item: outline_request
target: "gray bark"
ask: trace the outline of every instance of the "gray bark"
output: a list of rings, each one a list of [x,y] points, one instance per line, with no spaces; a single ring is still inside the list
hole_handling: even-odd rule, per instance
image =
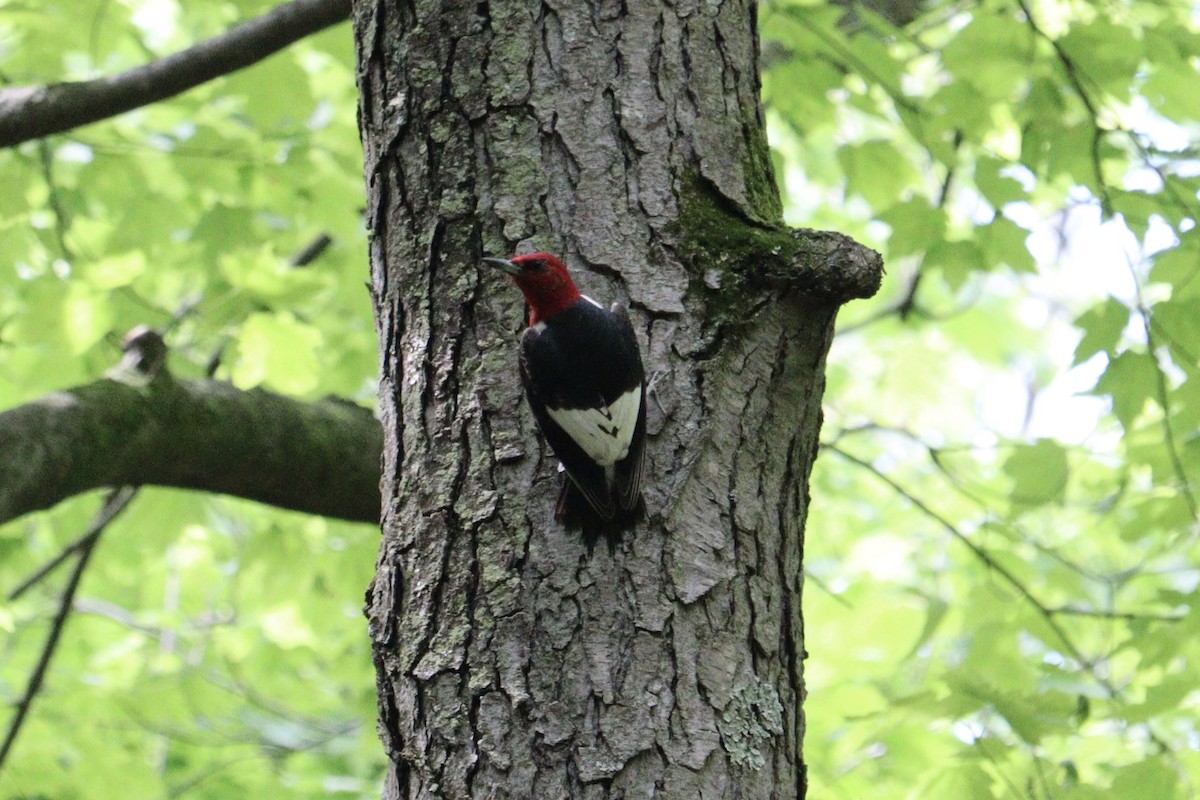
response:
[[[875,291],[879,257],[834,234],[784,231],[762,130],[754,7],[746,2],[596,4],[361,0],[355,9],[374,292],[381,353],[380,413],[384,424],[383,542],[367,605],[378,673],[381,736],[391,760],[385,798],[803,797],[803,627],[799,603],[808,475],[816,452],[824,362],[838,302]],[[479,256],[546,250],[563,256],[584,292],[599,300],[628,299],[651,382],[646,490],[648,517],[610,553],[603,545],[589,553],[580,538],[552,521],[559,477],[525,407],[515,366],[520,296],[498,276],[476,270]]]

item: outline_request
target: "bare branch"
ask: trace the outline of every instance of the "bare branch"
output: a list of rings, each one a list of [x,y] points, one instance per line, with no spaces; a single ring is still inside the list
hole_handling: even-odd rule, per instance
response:
[[[1159,622],[1168,623],[1182,622],[1186,617],[1182,614],[1165,614],[1130,612],[1101,609],[1072,605],[1066,605],[1046,609],[1049,613],[1057,615],[1079,616],[1113,620]]]
[[[225,33],[180,52],[114,76],[88,81],[0,89],[0,147],[11,147],[26,141],[65,131],[168,98],[206,82],[250,66],[299,40],[349,18],[352,0],[291,0],[254,19],[235,26]]]
[[[1139,275],[1131,261],[1128,265],[1135,289],[1137,311],[1142,320],[1147,349],[1147,354],[1154,367],[1155,375],[1155,399],[1161,410],[1162,416],[1163,442],[1178,484],[1178,488],[1188,508],[1193,521],[1200,521],[1200,506],[1180,454],[1180,450],[1171,415],[1172,407],[1167,377],[1157,354],[1158,348],[1155,328],[1152,322],[1151,312],[1144,299]]]
[[[24,695],[16,704],[16,710],[4,740],[0,745],[0,769],[5,762],[27,717],[31,705],[41,688],[52,657],[72,606],[80,581],[101,534],[107,525],[124,509],[137,493],[137,489],[132,487],[121,487],[110,492],[103,506],[91,523],[83,538],[75,568],[65,586],[48,636],[37,663],[33,667]]]
[[[87,531],[61,549],[59,553],[38,568],[9,592],[7,600],[12,602],[18,599],[30,589],[37,585],[71,556],[91,545],[92,532]]]

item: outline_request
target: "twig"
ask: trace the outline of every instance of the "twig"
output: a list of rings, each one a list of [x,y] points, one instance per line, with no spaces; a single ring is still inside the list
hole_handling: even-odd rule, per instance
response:
[[[1111,131],[1101,125],[1099,119],[1099,109],[1084,86],[1080,70],[1058,40],[1048,34],[1039,26],[1026,0],[1016,0],[1018,6],[1024,14],[1031,30],[1040,38],[1049,43],[1065,73],[1068,81],[1088,113],[1092,123],[1093,133],[1090,149],[1091,163],[1102,209],[1106,216],[1111,216],[1113,212],[1112,204],[1102,170],[1100,150],[1104,135]]]
[[[890,487],[928,517],[936,522],[991,571],[998,575],[1032,606],[1059,640],[1064,648],[1106,691],[1110,697],[1117,698],[1120,692],[1108,680],[1097,673],[1094,662],[1085,655],[1071,639],[1050,608],[1040,601],[1026,585],[1012,572],[964,534],[951,522],[898,483],[867,461],[851,454],[834,445],[829,445],[828,449],[850,462],[862,467]]]
[[[805,568],[803,575],[806,583],[811,583],[826,594],[833,600],[848,610],[854,610],[854,605],[840,594],[836,592],[822,579],[814,575]]]
[[[1135,290],[1136,309],[1142,320],[1148,355],[1154,367],[1155,379],[1155,399],[1161,408],[1164,443],[1183,498],[1189,510],[1193,521],[1200,521],[1200,508],[1180,456],[1171,419],[1171,407],[1167,382],[1165,372],[1158,360],[1156,340],[1151,321],[1151,313],[1144,301],[1136,269],[1130,261],[1129,267]]]
[[[1169,622],[1180,622],[1186,619],[1186,615],[1157,614],[1130,612],[1089,608],[1068,605],[1047,609],[1049,613],[1057,615],[1064,615],[1083,616],[1104,619],[1131,621]]]
[[[15,706],[15,712],[4,740],[0,747],[0,771],[3,767],[27,716],[33,701],[41,689],[51,660],[71,609],[80,581],[101,534],[109,523],[129,504],[138,491],[137,487],[121,487],[110,492],[102,508],[91,522],[79,548],[79,554],[75,567],[67,581],[41,655],[31,671],[25,693]]]
[[[814,24],[809,14],[805,13],[806,9],[800,9],[792,13],[785,13],[838,56],[858,74],[880,86],[888,95],[896,106],[916,115],[924,114],[924,109],[905,96],[900,88],[889,84],[883,76],[873,70],[871,66],[854,54],[853,50],[821,25]]]
[[[289,259],[289,266],[293,268],[301,268],[309,265],[319,257],[333,242],[332,238],[327,232],[322,232]]]
[[[1156,339],[1160,326],[1154,324],[1151,312],[1144,299],[1138,269],[1127,253],[1126,262],[1134,289],[1135,309],[1141,319],[1146,342],[1147,354],[1155,372],[1155,400],[1161,409],[1164,444],[1182,496],[1194,522],[1200,520],[1200,505],[1181,459],[1171,418],[1171,407],[1166,373],[1158,360]],[[1164,333],[1164,337],[1167,341],[1168,353],[1171,347],[1177,347],[1188,361],[1193,360],[1190,353]]]
[[[165,626],[153,626],[138,622],[134,613],[118,605],[100,600],[81,600],[73,605],[77,614],[93,615],[106,619],[157,641],[162,641],[170,632]],[[188,620],[189,627],[198,630],[206,630],[231,624],[235,621],[235,616],[230,613],[223,614],[212,612]]]
[[[54,557],[40,567],[11,591],[8,596],[9,603],[15,601],[27,591],[39,583],[70,556],[76,553],[89,544],[92,535],[89,530],[67,545]]]
[[[66,240],[70,222],[62,203],[53,175],[53,158],[48,145],[44,139],[39,141],[37,145],[38,157],[41,173],[47,189],[47,202],[55,220],[54,231],[61,258],[70,261],[74,260],[74,255]]]
[[[925,451],[933,466],[953,490],[979,508],[994,525],[1008,529],[1024,543],[1041,554],[1088,581],[1110,586],[1121,580],[1120,576],[1098,573],[1070,560],[1053,547],[1042,542],[1013,522],[995,519],[987,500],[955,473],[942,458],[943,454],[977,449],[970,446],[948,446],[936,447],[926,442],[914,433],[902,428],[869,423],[838,431],[832,440],[820,443],[821,449],[836,449],[836,443],[846,436],[853,434],[877,432],[900,436]],[[1071,614],[1104,618],[1174,622],[1182,619],[1170,616],[1142,614],[1114,610],[1086,613],[1068,606],[1049,610],[1056,614]],[[1141,575],[1145,573],[1140,566],[1133,569]],[[1110,507],[1101,516],[1112,512]]]

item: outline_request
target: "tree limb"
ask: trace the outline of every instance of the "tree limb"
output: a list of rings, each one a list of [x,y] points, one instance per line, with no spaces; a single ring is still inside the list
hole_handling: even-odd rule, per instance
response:
[[[111,117],[129,110],[168,98],[215,78],[235,72],[262,60],[292,43],[347,19],[351,9],[351,0],[291,0],[252,20],[240,24],[220,35],[180,52],[113,76],[87,81],[0,89],[0,147],[8,147]]]
[[[336,399],[305,403],[260,390],[242,391],[228,384],[209,380],[176,380],[164,371],[146,385],[138,385],[115,372],[113,377],[55,394],[0,414],[0,523],[48,507],[79,493],[104,486],[158,485],[229,494],[285,508],[355,521],[378,522],[380,505],[379,482],[382,435],[379,423],[368,410]]]

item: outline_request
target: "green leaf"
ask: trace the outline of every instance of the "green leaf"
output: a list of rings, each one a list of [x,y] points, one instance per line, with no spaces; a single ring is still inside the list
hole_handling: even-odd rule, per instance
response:
[[[1012,177],[1002,174],[1004,171],[1012,169],[1013,165],[995,158],[983,156],[977,159],[975,164],[974,177],[975,184],[981,193],[995,209],[1000,210],[1008,203],[1027,199],[1027,193],[1021,182]]]
[[[878,140],[874,140],[840,148],[837,156],[847,179],[847,194],[859,194],[873,206],[882,207],[894,202],[903,191],[916,182],[916,174],[908,158],[904,156],[890,143]]]
[[[1188,672],[1180,672],[1166,677],[1159,683],[1150,687],[1146,690],[1143,702],[1133,705],[1124,715],[1130,722],[1145,722],[1161,714],[1181,708],[1185,700],[1195,689],[1194,677]]]
[[[321,271],[291,268],[285,259],[277,253],[271,245],[265,245],[252,252],[245,251],[222,256],[219,261],[220,272],[229,282],[231,286],[245,292],[256,299],[266,301],[275,306],[286,307],[297,304],[312,297],[330,282]]]
[[[942,59],[947,71],[968,84],[981,95],[980,102],[986,104],[988,99],[1009,100],[1019,86],[1025,82],[1029,73],[1029,58],[1033,51],[1034,38],[1027,25],[1009,14],[980,13],[973,16],[969,24],[955,36],[942,51]]]
[[[831,123],[835,120],[836,107],[828,101],[828,92],[843,86],[844,75],[829,63],[793,54],[783,63],[766,72],[763,77],[764,102],[767,108],[777,113],[789,124],[800,131]]]
[[[1200,358],[1200,353],[1193,352],[1196,344],[1200,342],[1200,295],[1191,297],[1174,298],[1154,305],[1152,312],[1152,319],[1155,329],[1161,337],[1165,335],[1165,340],[1183,348],[1172,351],[1172,355],[1175,360],[1194,358]]]
[[[1015,504],[1036,506],[1062,499],[1068,482],[1069,469],[1066,451],[1059,443],[1048,439],[1041,439],[1031,445],[1021,445],[1013,449],[1004,463],[1004,472],[1012,481],[1010,498]]]
[[[921,786],[919,792],[914,795],[925,800],[990,800],[996,796],[992,790],[993,780],[979,764],[955,762],[950,765],[939,768],[931,780]]]
[[[1158,112],[1168,119],[1184,121],[1200,119],[1200,99],[1194,89],[1200,77],[1194,61],[1195,33],[1184,29],[1177,31],[1157,31],[1152,29],[1146,32],[1147,46],[1158,48],[1162,58],[1150,62],[1149,74],[1140,86],[1140,92]],[[1190,34],[1193,40],[1183,45],[1184,52],[1170,52],[1176,48],[1174,38]]]
[[[1032,745],[1037,745],[1048,735],[1065,733],[1073,729],[1077,711],[1077,704],[1075,698],[1055,693],[1045,694],[1017,693],[998,693],[992,696],[994,706],[1022,740]]]
[[[222,203],[218,203],[205,213],[192,232],[192,238],[204,247],[206,252],[205,257],[214,262],[223,255],[228,255],[231,241],[255,241],[250,212],[245,208],[232,207]]]
[[[907,130],[927,147],[931,155],[945,166],[957,165],[960,157],[960,147],[957,143],[960,137],[969,141],[985,138],[994,133],[996,121],[995,107],[981,100],[978,91],[968,83],[954,81],[939,88],[927,101],[927,107],[913,110],[899,109],[900,118]]]
[[[1161,191],[1156,188],[1154,191],[1132,191],[1113,188],[1110,183],[1107,189],[1107,195],[1112,212],[1119,215],[1126,228],[1138,239],[1145,240],[1151,224],[1166,222],[1174,227],[1188,217],[1189,211],[1184,207],[1176,208],[1176,204],[1164,204]]]
[[[1151,281],[1172,286],[1172,296],[1176,298],[1200,297],[1200,238],[1194,229],[1183,236],[1178,245],[1156,254],[1153,258],[1153,264],[1150,274]]]
[[[250,316],[242,327],[237,346],[238,357],[233,368],[233,380],[239,385],[249,387],[266,384],[288,394],[301,395],[313,391],[318,385],[318,352],[322,338],[320,332],[312,326],[298,321],[289,313],[273,314],[257,313]]]
[[[125,286],[132,282],[145,271],[147,265],[144,252],[139,251],[132,251],[110,257],[89,264],[86,271],[86,278],[95,288],[110,290]]]
[[[1152,495],[1138,498],[1130,503],[1130,515],[1120,529],[1122,538],[1131,542],[1159,535],[1164,532],[1175,535],[1185,532],[1194,520],[1190,507],[1184,497],[1177,492],[1167,493],[1164,489]]]
[[[293,604],[286,604],[270,610],[262,614],[261,623],[263,634],[268,640],[286,649],[301,647],[314,648],[320,643],[305,622],[297,607]]]
[[[1075,325],[1084,333],[1075,350],[1073,364],[1080,364],[1099,352],[1103,352],[1112,357],[1115,353],[1120,338],[1129,321],[1129,309],[1115,297],[1109,297],[1104,301],[1090,308],[1075,320]]]
[[[878,219],[890,226],[892,232],[888,239],[887,257],[894,258],[924,252],[934,244],[944,240],[946,228],[945,212],[941,209],[932,207],[925,198],[913,198],[892,206],[880,214]]]
[[[1161,757],[1155,757],[1117,768],[1112,784],[1113,795],[1117,797],[1138,798],[1138,800],[1173,800],[1178,797],[1178,777],[1174,768]]]
[[[1148,354],[1125,351],[1111,361],[1095,387],[1094,393],[1111,396],[1113,412],[1124,427],[1128,431],[1148,400],[1155,395],[1158,378],[1157,366]]]
[[[926,267],[940,269],[945,279],[952,289],[957,290],[961,288],[974,272],[986,271],[988,264],[978,244],[972,241],[938,241],[930,246],[924,263]]]
[[[309,87],[309,76],[297,65],[294,51],[286,51],[257,65],[254,69],[238,72],[225,79],[223,93],[226,97],[241,96],[243,103],[240,111],[257,130],[268,132],[278,128],[293,129],[302,127],[306,118],[305,110],[313,108],[313,100]]]
[[[1035,262],[1026,244],[1030,233],[998,213],[989,224],[978,229],[978,238],[984,252],[984,257],[989,263],[1005,265],[1016,272],[1035,272]]]
[[[1086,22],[1074,22],[1064,37],[1058,38],[1058,46],[1064,50],[1072,66],[1060,65],[1062,70],[1073,69],[1075,74],[1063,76],[1070,80],[1086,80],[1092,91],[1104,92],[1122,101],[1128,98],[1143,63],[1143,51],[1141,39],[1127,24],[1120,24],[1107,16],[1098,14]]]
[[[69,285],[63,307],[63,323],[65,327],[65,337],[73,354],[78,355],[88,350],[112,330],[114,316],[112,304],[106,294],[96,292],[82,283],[74,282]]]
[[[1049,137],[1044,140],[1046,157],[1045,170],[1051,176],[1061,175],[1087,188],[1096,196],[1100,194],[1097,171],[1107,152],[1103,137],[1097,140],[1096,128],[1089,121],[1065,126],[1049,133]]]

